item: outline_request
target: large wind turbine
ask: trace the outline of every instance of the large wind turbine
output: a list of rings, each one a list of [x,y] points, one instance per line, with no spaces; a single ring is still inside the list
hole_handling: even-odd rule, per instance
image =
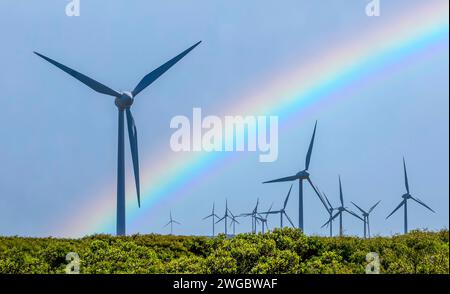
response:
[[[285,210],[287,205],[292,188],[293,185],[292,184],[287,195],[284,201],[284,203],[283,207],[279,210],[275,211],[269,211],[264,213],[271,214],[280,214],[280,228],[283,228],[283,216],[285,216],[293,227],[295,228],[295,226],[290,218],[287,214]]]
[[[413,197],[410,193],[408,180],[406,168],[405,160],[403,157],[404,177],[405,181],[406,193],[402,196],[403,200],[386,218],[386,219],[390,217],[393,214],[402,206],[404,206],[404,233],[406,234],[408,231],[408,227],[407,208],[407,200],[410,199],[414,201],[428,209],[434,213],[434,210],[427,206],[424,202],[417,198]]]
[[[340,198],[341,206],[337,208],[338,212],[321,227],[325,227],[329,223],[331,224],[334,219],[338,216],[339,216],[339,222],[340,226],[339,227],[340,231],[339,232],[340,236],[343,236],[343,227],[342,216],[344,212],[346,212],[362,221],[364,221],[362,218],[355,213],[345,207],[344,206],[344,202],[342,190],[341,178],[339,176],[339,186]]]
[[[220,217],[215,214],[215,204],[213,201],[212,213],[209,215],[203,218],[203,220],[205,220],[211,217],[212,219],[212,231],[213,233],[212,235],[214,238],[215,234],[215,218],[219,218]]]
[[[381,200],[375,204],[367,211],[363,210],[363,209],[353,202],[350,202],[358,209],[359,209],[362,214],[364,222],[364,237],[365,239],[367,234],[366,232],[367,230],[369,238],[371,237],[370,231],[370,227],[369,216],[370,214],[373,210],[381,201]]]
[[[299,180],[299,223],[298,227],[303,231],[304,230],[303,213],[303,182],[304,180],[308,181],[311,186],[319,198],[320,200],[320,195],[310,179],[310,175],[308,172],[311,157],[314,141],[316,130],[317,125],[317,121],[316,121],[314,129],[308,150],[306,157],[305,165],[305,169],[301,171],[294,175],[290,176],[269,181],[263,182],[264,184],[267,183],[283,182],[294,181]]]
[[[126,111],[128,132],[134,172],[138,204],[140,208],[140,192],[139,169],[137,131],[133,117],[130,110],[136,96],[151,84],[192,50],[202,41],[200,41],[165,63],[145,76],[131,92],[119,91],[114,90],[95,80],[60,63],[41,54],[34,52],[34,53],[86,85],[95,91],[103,94],[115,97],[115,104],[118,109],[118,138],[117,181],[117,222],[116,227],[117,235],[126,235],[125,224],[125,177],[124,154],[124,114]]]
[[[172,216],[171,211],[170,213],[170,219],[168,223],[164,226],[164,228],[167,227],[170,223],[170,233],[172,236],[173,232],[173,226],[174,222],[176,224],[181,225],[181,223],[173,219]]]

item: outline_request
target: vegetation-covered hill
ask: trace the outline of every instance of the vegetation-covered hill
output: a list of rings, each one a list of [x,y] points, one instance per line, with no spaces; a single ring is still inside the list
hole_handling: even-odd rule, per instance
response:
[[[355,237],[329,237],[306,236],[297,230],[285,228],[276,230],[265,234],[243,234],[227,239],[223,235],[214,238],[152,235],[136,235],[125,237],[115,237],[107,235],[96,235],[78,239],[0,237],[0,273],[65,273],[67,252],[76,252],[80,257],[80,273],[365,273],[367,252],[375,252],[380,256],[380,273],[449,273],[449,230],[444,230],[437,232],[415,231],[408,234],[389,237],[377,237],[366,240]]]

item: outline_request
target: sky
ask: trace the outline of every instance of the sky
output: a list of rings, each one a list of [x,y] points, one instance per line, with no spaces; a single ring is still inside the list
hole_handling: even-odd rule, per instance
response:
[[[345,205],[356,211],[350,200],[365,208],[382,200],[371,216],[371,234],[388,235],[402,233],[403,215],[401,210],[386,221],[386,216],[400,203],[404,188],[402,157],[406,159],[411,193],[436,210],[435,215],[412,201],[409,205],[409,227],[436,230],[449,227],[449,93],[448,0],[380,0],[380,16],[370,17],[364,12],[368,0],[279,1],[257,0],[81,1],[80,17],[68,17],[64,11],[69,0],[1,0],[0,5],[0,34],[3,40],[0,50],[0,80],[2,113],[0,120],[0,235],[81,237],[92,233],[115,233],[115,198],[117,147],[117,111],[112,98],[95,92],[32,53],[37,51],[119,90],[132,90],[144,75],[198,41],[202,43],[136,98],[132,108],[137,127],[141,168],[142,208],[137,208],[129,147],[126,141],[127,205],[127,234],[170,233],[165,226],[170,212],[182,225],[174,227],[174,234],[211,235],[211,222],[201,220],[209,214],[214,201],[217,214],[223,215],[226,198],[233,214],[250,212],[259,197],[262,209],[281,206],[291,183],[261,184],[267,180],[287,176],[302,170],[314,123],[318,122],[310,169],[312,181],[327,194],[333,204],[338,205],[338,174],[342,179]],[[193,107],[200,107],[205,115],[275,115],[279,117],[279,159],[269,163],[259,162],[256,152],[173,152],[170,147],[170,120],[177,115],[192,116]],[[374,58],[366,70],[355,71],[348,83],[339,80],[359,57],[356,53],[383,50],[384,44],[404,37],[390,32],[392,23],[410,24],[403,32],[419,30],[427,7],[442,7],[445,12],[447,37],[421,43],[412,50],[393,50],[386,59]],[[329,230],[320,227],[327,221],[327,213],[311,189],[304,185],[304,221],[306,234],[327,235]],[[360,220],[344,216],[345,234],[361,236],[363,227]],[[295,183],[286,212],[298,224],[298,187]],[[319,82],[317,89],[326,89],[309,98],[294,89],[309,89],[312,82]],[[319,75],[339,70],[332,75],[339,86],[323,86]],[[241,219],[236,232],[251,231],[250,219]],[[292,93],[282,108],[285,82]],[[279,226],[279,217],[269,217],[269,228]],[[216,226],[216,232],[224,231],[221,224]]]

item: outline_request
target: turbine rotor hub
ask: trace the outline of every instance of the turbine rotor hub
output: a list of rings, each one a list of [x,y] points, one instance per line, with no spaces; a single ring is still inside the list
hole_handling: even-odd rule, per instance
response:
[[[115,105],[120,109],[118,110],[123,110],[130,107],[133,104],[134,100],[131,93],[127,92],[123,92],[121,96],[115,98]]]
[[[309,178],[309,176],[310,174],[305,170],[298,172],[297,175],[300,179],[305,179]]]

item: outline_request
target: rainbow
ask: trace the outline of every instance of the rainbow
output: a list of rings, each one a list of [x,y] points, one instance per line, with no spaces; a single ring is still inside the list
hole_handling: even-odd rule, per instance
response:
[[[274,75],[276,78],[266,83],[260,83],[253,92],[242,95],[240,104],[223,107],[225,114],[276,114],[285,119],[295,116],[318,101],[326,99],[345,87],[354,86],[361,78],[374,73],[417,52],[425,50],[436,44],[448,42],[449,23],[448,16],[449,1],[423,1],[420,5],[405,8],[404,13],[395,15],[395,20],[380,22],[380,26],[375,27],[354,39],[344,41],[339,48],[327,48],[315,57],[299,64],[291,69]],[[141,163],[142,199],[142,206],[139,210],[134,200],[127,202],[127,223],[132,227],[134,221],[154,208],[162,202],[170,203],[185,195],[222,164],[229,164],[229,154],[216,152],[208,153],[204,152],[176,153],[169,151],[162,151],[154,154]],[[69,221],[63,221],[61,229],[54,230],[59,234],[77,236],[103,232],[115,233],[115,185],[96,192],[89,202],[80,206]],[[134,195],[134,186],[130,185],[126,195]],[[131,183],[133,179],[126,179]]]

